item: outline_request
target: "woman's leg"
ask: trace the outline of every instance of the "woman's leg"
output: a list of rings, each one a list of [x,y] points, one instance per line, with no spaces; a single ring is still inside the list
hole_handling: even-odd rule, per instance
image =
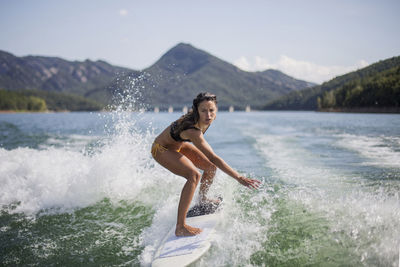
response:
[[[201,231],[201,229],[193,227],[186,225],[186,216],[196,188],[200,180],[201,175],[197,169],[191,161],[186,157],[180,153],[173,151],[167,150],[156,155],[155,160],[160,164],[175,174],[183,177],[187,179],[187,180],[182,190],[180,199],[178,207],[178,212],[176,230],[175,232],[176,236],[189,236],[199,234]]]
[[[192,161],[195,166],[200,169],[204,171],[201,179],[200,186],[199,194],[200,202],[206,202],[212,200],[207,199],[207,194],[212,183],[216,172],[216,166],[196,147],[192,144],[188,143],[183,143],[180,152]]]

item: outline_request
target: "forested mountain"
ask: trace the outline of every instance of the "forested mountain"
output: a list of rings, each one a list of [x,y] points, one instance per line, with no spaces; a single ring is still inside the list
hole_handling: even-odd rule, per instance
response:
[[[146,104],[151,107],[156,106],[163,108],[170,106],[182,107],[184,105],[190,105],[194,96],[203,91],[209,91],[218,95],[220,107],[225,108],[231,105],[240,108],[250,105],[254,107],[260,107],[270,100],[293,91],[301,90],[314,84],[295,79],[275,70],[269,70],[262,72],[249,72],[243,71],[233,65],[194,47],[188,44],[180,43],[165,54],[153,65],[139,73],[131,73],[115,82],[109,89],[119,89],[119,93],[125,89],[131,87],[133,93],[139,93]]]
[[[249,72],[243,71],[236,67],[188,44],[181,43],[168,51],[154,64],[146,69],[139,71],[113,66],[103,61],[97,61],[71,62],[60,58],[36,56],[17,57],[9,53],[0,51],[0,89],[11,90],[37,90],[51,92],[58,92],[81,96],[99,102],[104,106],[111,103],[115,96],[132,97],[130,101],[141,103],[142,108],[164,107],[172,106],[180,108],[184,105],[190,105],[193,98],[201,91],[209,91],[218,95],[220,107],[225,108],[233,104],[236,108],[243,108],[247,105],[254,107],[260,107],[268,101],[293,91],[301,90],[314,84],[292,78],[276,70],[268,70],[261,72]]]
[[[312,87],[301,91],[292,92],[286,96],[270,102],[263,108],[270,110],[329,110],[364,111],[373,110],[379,111],[379,109],[391,111],[399,111],[400,103],[400,57],[393,57],[368,66],[364,68],[341,76],[333,79],[321,85]]]

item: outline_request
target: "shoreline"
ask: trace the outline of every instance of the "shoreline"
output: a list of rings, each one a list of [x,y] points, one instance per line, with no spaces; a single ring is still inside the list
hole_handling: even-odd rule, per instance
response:
[[[251,111],[263,112],[274,111],[285,111],[296,112],[309,111],[329,113],[349,113],[372,114],[400,114],[400,107],[388,107],[382,108],[368,107],[363,108],[327,108],[315,110],[261,110],[255,109]],[[111,110],[86,110],[76,111],[64,110],[54,111],[50,110],[42,111],[28,111],[20,110],[22,111],[8,110],[0,110],[0,114],[8,114],[29,113],[46,114],[60,113],[83,112],[111,112]],[[148,110],[144,112],[153,112],[152,110]],[[224,112],[226,110],[220,110]],[[241,110],[237,110],[240,112]]]
[[[385,114],[399,114],[400,112],[400,107],[384,107],[380,108],[372,107],[358,107],[354,108],[327,108],[316,110],[319,112],[325,112],[344,113],[366,113]]]
[[[35,113],[39,114],[48,113],[63,113],[80,112],[103,112],[103,110],[82,110],[78,111],[64,110],[60,110],[54,111],[56,110],[37,111],[22,110],[18,111],[12,110],[0,110],[0,114],[9,114],[26,113]]]
[[[22,110],[21,111],[9,110],[0,110],[0,114],[8,114],[25,113],[65,113],[72,112],[67,110],[63,111],[48,111],[50,110],[44,111],[28,111],[30,110],[26,111]]]

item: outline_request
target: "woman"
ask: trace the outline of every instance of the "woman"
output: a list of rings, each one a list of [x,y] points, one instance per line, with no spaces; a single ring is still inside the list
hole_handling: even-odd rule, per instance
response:
[[[207,191],[213,180],[217,167],[235,179],[241,184],[250,188],[258,188],[260,181],[244,177],[234,170],[221,158],[215,154],[203,135],[216,117],[217,109],[217,100],[215,95],[208,93],[200,93],[193,101],[192,110],[166,128],[154,141],[151,152],[154,159],[160,164],[175,174],[186,178],[187,180],[182,190],[178,208],[178,212],[176,228],[175,232],[176,236],[190,236],[199,234],[202,230],[185,224],[186,216],[197,185],[200,181],[200,191],[199,189],[200,202],[213,201],[206,198]],[[202,176],[198,169],[204,170]]]

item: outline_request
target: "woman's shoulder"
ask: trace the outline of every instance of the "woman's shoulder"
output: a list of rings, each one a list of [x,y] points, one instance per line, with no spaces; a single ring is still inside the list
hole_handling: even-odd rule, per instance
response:
[[[190,121],[184,121],[176,120],[178,121],[174,121],[171,125],[172,128],[178,128],[182,131],[188,130],[190,129],[201,130],[197,127],[196,127],[194,123]]]

